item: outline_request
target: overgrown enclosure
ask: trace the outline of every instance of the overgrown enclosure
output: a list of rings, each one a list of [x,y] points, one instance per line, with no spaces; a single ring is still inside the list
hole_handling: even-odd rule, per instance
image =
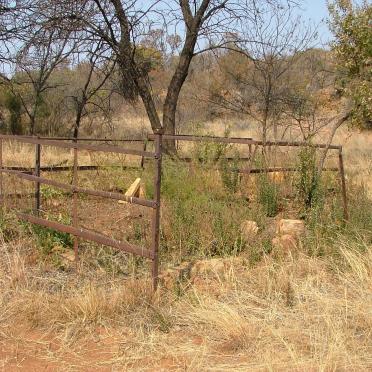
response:
[[[277,216],[306,219],[308,225],[325,218],[341,225],[348,217],[341,147],[291,142],[262,143],[253,139],[192,136],[158,136],[158,147],[153,145],[154,135],[144,142],[132,141],[92,145],[71,143],[65,139],[38,139],[2,136],[2,200],[6,210],[16,210],[23,219],[45,227],[26,227],[38,237],[43,254],[67,250],[74,245],[76,258],[78,258],[77,241],[70,238],[70,234],[152,259],[155,288],[157,275],[157,238],[161,239],[159,253],[163,265],[204,257],[237,255],[246,249],[252,263],[272,250],[270,227]],[[248,238],[241,235],[241,223],[249,219],[258,223],[260,244],[253,244]],[[124,196],[124,192],[137,177],[141,178],[144,196],[131,198]],[[176,140],[178,149],[177,157],[165,155],[161,150],[162,137]],[[324,169],[320,173],[318,164],[326,149],[330,151]],[[144,263],[140,258],[135,265],[137,271],[143,267]],[[161,220],[157,215],[161,195]],[[140,247],[151,247],[152,254]],[[129,261],[124,258],[122,272]],[[118,200],[126,200],[126,204],[118,204]],[[160,167],[163,181],[160,187]],[[58,229],[61,233],[54,233],[52,229]],[[336,151],[336,157],[332,156],[331,151]],[[89,245],[82,243],[84,250]],[[36,158],[33,153],[36,145]],[[36,163],[32,168],[33,157]]]

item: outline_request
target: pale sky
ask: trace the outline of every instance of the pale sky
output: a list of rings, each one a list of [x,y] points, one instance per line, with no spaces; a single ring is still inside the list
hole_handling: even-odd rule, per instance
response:
[[[327,4],[326,0],[303,0],[303,4],[301,7],[303,8],[303,12],[300,14],[303,15],[304,19],[309,19],[311,23],[313,23],[320,26],[317,27],[319,35],[320,43],[325,44],[331,40],[332,36],[327,26],[326,21],[328,17],[328,13]]]

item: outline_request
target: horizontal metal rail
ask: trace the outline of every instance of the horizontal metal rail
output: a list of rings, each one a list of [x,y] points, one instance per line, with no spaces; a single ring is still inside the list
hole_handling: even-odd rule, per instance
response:
[[[225,137],[203,136],[181,135],[163,135],[163,139],[166,140],[190,141],[193,142],[206,142],[227,143],[250,144],[255,144],[253,143],[257,142],[250,138],[245,138],[231,137],[229,138]],[[150,134],[149,133],[148,138],[152,140],[154,139],[154,135]]]
[[[223,157],[219,159],[216,160],[218,160],[222,159],[230,162],[233,161],[248,161],[252,159],[249,157]],[[177,157],[176,160],[189,163],[193,161],[203,160],[202,158],[194,157]]]
[[[147,139],[145,138],[140,139],[138,138],[129,139],[131,138],[125,139],[116,139],[96,138],[85,138],[85,137],[74,139],[76,138],[68,137],[46,137],[40,136],[37,138],[44,139],[48,139],[60,141],[77,141],[77,142],[81,141],[88,142],[86,141],[97,142],[125,142],[123,143],[140,142],[142,143]]]
[[[115,240],[100,234],[84,229],[58,223],[58,222],[48,220],[22,213],[17,213],[18,217],[25,221],[43,226],[49,228],[57,230],[61,232],[68,233],[81,238],[96,242],[97,243],[119,249],[128,253],[132,253],[148,258],[153,259],[153,254],[150,250],[133,245],[127,242]]]
[[[121,169],[125,170],[126,169],[138,169],[138,166],[118,165],[105,165],[101,166],[93,165],[83,165],[77,167],[77,170],[82,171],[86,171],[103,169],[108,168]],[[74,169],[73,165],[69,166],[57,166],[51,165],[49,166],[44,166],[40,167],[40,171],[47,172],[59,172],[70,171]],[[35,171],[35,167],[27,167],[11,166],[7,166],[2,169],[8,170],[12,170],[25,172],[31,175]]]
[[[7,135],[0,135],[1,139],[15,140],[23,143],[34,144],[38,144],[42,145],[59,147],[63,148],[102,152],[117,153],[132,155],[141,156],[151,158],[157,158],[158,154],[151,152],[144,151],[131,149],[127,149],[116,146],[106,145],[92,145],[77,143],[67,143],[62,141],[54,140],[40,139],[32,137],[15,136]]]
[[[264,168],[244,169],[237,169],[236,171],[240,173],[245,173],[249,174],[254,173],[260,173],[289,172],[294,172],[299,171],[299,169],[295,167],[289,167],[285,168],[279,167],[276,167],[272,168]],[[323,171],[336,171],[340,170],[336,167],[332,167],[328,168],[323,168]],[[232,171],[234,171],[233,168]]]
[[[262,141],[254,140],[250,138],[230,137],[219,137],[203,136],[181,135],[168,135],[164,134],[163,137],[164,140],[176,140],[180,141],[203,142],[230,143],[259,145],[263,146],[264,142]],[[341,149],[341,146],[336,145],[318,144],[310,144],[306,142],[288,141],[266,141],[265,144],[267,146],[279,146],[302,147],[309,147],[309,146],[317,148]],[[151,133],[148,137],[149,139],[153,139],[154,137]]]
[[[125,201],[129,203],[136,204],[152,208],[156,208],[156,204],[155,201],[134,197],[130,197],[123,194],[111,192],[94,190],[84,188],[68,184],[63,183],[45,178],[18,171],[11,170],[7,169],[0,169],[0,172],[16,175],[17,177],[31,181],[37,182],[57,187],[71,192],[75,192],[94,196],[112,199],[117,200],[121,200]]]

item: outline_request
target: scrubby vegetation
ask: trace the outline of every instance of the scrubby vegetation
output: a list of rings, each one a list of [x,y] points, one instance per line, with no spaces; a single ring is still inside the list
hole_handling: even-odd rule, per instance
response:
[[[3,369],[43,370],[220,371],[274,370],[371,371],[372,182],[371,91],[371,6],[367,2],[329,1],[329,26],[334,38],[327,47],[320,47],[315,27],[301,20],[299,3],[283,1],[157,1],[153,2],[20,0],[0,2],[0,134],[83,137],[145,138],[151,131],[230,137],[239,136],[261,140],[264,146],[164,141],[161,192],[160,259],[160,286],[153,293],[148,259],[79,239],[79,261],[75,261],[73,236],[18,220],[17,211],[34,213],[34,182],[17,179],[14,175],[2,173],[0,225],[0,326],[1,360]],[[78,194],[78,226],[143,247],[151,246],[151,210],[131,204]],[[78,186],[123,194],[137,177],[141,178],[141,191],[148,200],[154,198],[154,172],[151,159],[140,168],[138,157],[81,150],[78,155],[79,165],[95,165],[98,169],[79,171]],[[41,184],[41,217],[72,225],[72,192]],[[2,165],[10,167],[34,167],[35,146],[2,138]],[[42,145],[42,166],[72,166],[71,150]],[[328,145],[342,144],[346,174],[349,218],[345,218],[338,171],[323,169],[338,166],[338,157]],[[42,176],[72,184],[72,170],[57,172],[42,171]],[[277,145],[280,140],[303,141],[307,146],[287,148]],[[294,219],[297,230],[286,231],[280,223]],[[263,172],[276,167],[288,167],[286,172]],[[139,149],[141,142],[125,143],[126,147]],[[238,169],[255,170],[254,174],[240,173]],[[319,142],[327,144],[320,149],[313,146]]]
[[[234,189],[226,187],[227,168],[219,165],[227,154],[233,148],[225,148],[216,160],[215,151],[204,151],[201,162],[199,145],[193,152],[193,162],[187,164],[165,158],[162,187],[161,272],[187,262],[186,271],[170,286],[161,286],[157,293],[152,294],[147,261],[87,242],[80,242],[80,261],[78,266],[72,261],[70,236],[19,222],[10,212],[1,217],[2,255],[0,277],[1,283],[2,339],[6,353],[12,358],[11,348],[17,343],[23,347],[18,357],[8,360],[8,365],[30,361],[30,354],[36,364],[80,369],[88,366],[138,370],[155,368],[205,370],[228,367],[238,370],[270,368],[331,369],[369,369],[369,296],[372,231],[372,203],[364,186],[348,182],[350,219],[346,224],[343,218],[337,173],[324,173],[310,204],[307,195],[312,192],[313,148],[300,152],[301,172],[288,174],[280,180],[259,174],[240,177]],[[144,169],[120,171],[104,166],[114,159],[94,157],[104,167],[94,174],[94,187],[125,189],[136,176],[142,176],[148,198],[152,195],[152,168],[150,163]],[[272,245],[276,221],[281,217],[304,218],[307,231],[296,248],[285,254]],[[116,218],[109,211],[107,233],[120,226],[121,212],[128,213],[135,222],[121,231],[128,240],[140,244],[149,244],[147,216],[141,213],[138,219],[135,209],[115,204]],[[42,204],[51,217],[67,223],[71,211],[64,204],[70,196],[44,189]],[[258,222],[259,231],[252,240],[242,237],[240,225],[245,219]],[[111,210],[109,204],[98,204],[98,215],[91,203],[92,227],[106,219],[105,209]],[[211,269],[191,274],[193,261],[207,266],[212,263]],[[79,199],[81,220],[84,225],[86,202],[93,203],[85,198]],[[97,352],[91,356],[83,345],[97,345]],[[81,182],[90,182],[89,171],[82,177]],[[274,354],[268,351],[274,347],[279,352]],[[70,177],[59,174],[53,177]]]

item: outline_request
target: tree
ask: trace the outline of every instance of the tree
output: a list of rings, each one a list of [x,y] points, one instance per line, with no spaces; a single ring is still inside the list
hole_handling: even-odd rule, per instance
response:
[[[327,109],[331,105],[332,95],[330,92],[334,86],[334,65],[332,61],[332,52],[316,48],[312,48],[302,53],[297,62],[290,70],[287,77],[288,81],[287,85],[288,87],[282,99],[283,103],[284,115],[283,119],[287,123],[284,125],[284,133],[290,130],[292,139],[293,137],[292,128],[295,134],[299,132],[302,140],[308,142],[318,133],[330,124],[330,117]]]
[[[75,75],[76,77],[74,84],[70,84],[69,92],[67,97],[72,103],[73,110],[75,114],[73,129],[73,138],[78,138],[80,128],[83,118],[94,113],[95,114],[99,112],[104,114],[104,117],[109,117],[110,101],[110,97],[111,93],[106,89],[105,85],[115,69],[115,63],[107,60],[106,54],[106,50],[103,46],[101,41],[97,43],[86,43],[85,60],[76,67]]]
[[[214,49],[223,43],[221,36],[228,30],[238,30],[242,23],[254,18],[256,9],[253,5],[257,1],[239,0],[188,0],[170,1],[158,0],[147,3],[138,0],[134,0],[129,3],[118,0],[88,0],[80,2],[62,1],[59,19],[65,28],[64,20],[69,19],[80,24],[81,29],[100,39],[111,48],[113,57],[120,68],[125,87],[123,94],[130,100],[135,100],[137,95],[141,98],[147,113],[151,126],[154,131],[162,129],[169,134],[175,134],[176,122],[176,111],[181,89],[188,75],[191,62],[195,55],[207,50]],[[171,35],[181,34],[182,42],[178,42],[177,38],[167,38],[174,45],[179,46],[179,53],[172,76],[169,82],[162,109],[162,117],[157,111],[147,68],[149,55],[138,58],[138,50],[154,29],[158,30],[160,25],[165,34],[171,28]],[[166,144],[170,151],[174,151],[174,141]]]
[[[219,94],[215,91],[211,101],[230,110],[247,115],[260,124],[262,140],[265,144],[268,138],[269,131],[273,131],[274,140],[278,140],[280,122],[286,112],[285,99],[289,92],[289,83],[290,75],[305,50],[310,46],[315,34],[308,26],[303,24],[298,17],[293,17],[293,9],[292,5],[284,6],[270,2],[267,6],[257,11],[258,15],[254,22],[254,27],[246,26],[242,29],[243,37],[238,39],[229,33],[226,45],[228,51],[220,60],[220,66],[224,74],[234,88],[227,91],[225,82],[222,82],[223,88]]]
[[[339,79],[340,89],[342,93],[351,100],[352,104],[350,115],[351,121],[356,125],[363,128],[372,129],[372,30],[371,22],[372,16],[372,8],[371,4],[365,1],[358,5],[349,0],[336,0],[329,3],[330,20],[329,24],[335,38],[332,44],[332,48],[339,66],[339,71],[340,75]]]
[[[70,43],[70,32],[61,32],[57,29],[43,29],[35,32],[20,49],[15,57],[16,73],[13,77],[11,83],[11,87],[13,94],[18,96],[29,119],[29,134],[33,136],[36,132],[37,119],[44,102],[44,96],[46,92],[56,87],[56,85],[50,83],[50,78],[54,70],[68,59],[75,47],[76,43]],[[31,88],[26,90],[18,89],[23,86]],[[21,93],[26,91],[26,95]]]
[[[22,134],[21,110],[22,105],[21,101],[18,96],[15,95],[10,92],[9,91],[6,97],[5,104],[5,105],[9,112],[9,119],[8,130],[11,134],[15,135],[19,135]]]

